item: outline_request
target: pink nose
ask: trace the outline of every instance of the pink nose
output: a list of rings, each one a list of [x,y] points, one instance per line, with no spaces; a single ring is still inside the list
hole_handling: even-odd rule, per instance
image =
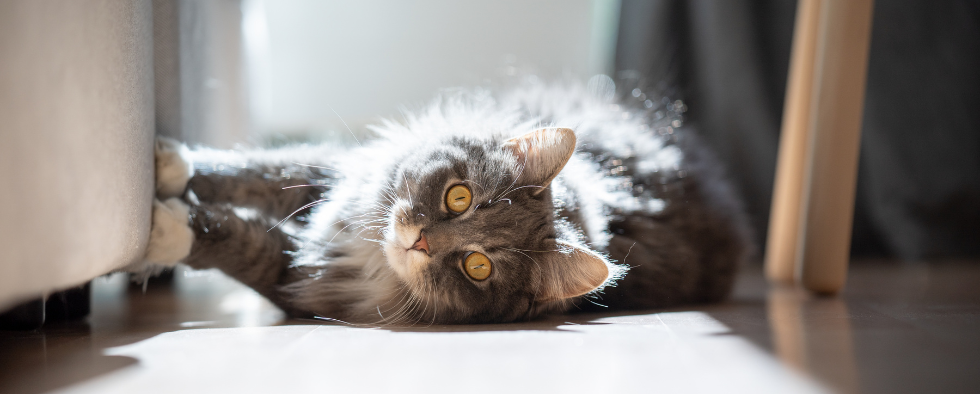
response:
[[[430,249],[425,236],[424,233],[421,233],[419,238],[414,244],[411,249],[416,250],[423,251],[424,253],[429,254]]]

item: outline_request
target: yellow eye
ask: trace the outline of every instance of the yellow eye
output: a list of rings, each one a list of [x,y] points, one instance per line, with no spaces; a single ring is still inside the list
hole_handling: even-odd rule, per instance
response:
[[[449,210],[456,213],[460,213],[465,211],[470,207],[472,195],[468,187],[461,185],[457,185],[450,188],[446,195],[446,205]]]
[[[475,280],[481,281],[487,278],[491,274],[492,268],[490,260],[484,255],[477,252],[473,252],[466,256],[463,262],[464,268],[468,276]]]

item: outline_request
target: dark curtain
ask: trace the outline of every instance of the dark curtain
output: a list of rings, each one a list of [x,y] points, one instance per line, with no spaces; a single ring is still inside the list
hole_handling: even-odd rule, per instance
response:
[[[980,1],[878,0],[875,5],[851,254],[862,256],[888,256],[907,260],[980,256]],[[697,0],[623,0],[616,58],[618,77],[642,78],[648,86],[687,103],[686,121],[714,148],[743,197],[761,243],[765,241],[795,13],[795,1]]]

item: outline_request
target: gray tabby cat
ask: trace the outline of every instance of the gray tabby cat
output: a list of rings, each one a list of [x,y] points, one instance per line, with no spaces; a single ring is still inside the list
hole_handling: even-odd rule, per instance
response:
[[[379,137],[359,147],[343,150],[324,145],[250,151],[190,150],[174,141],[157,141],[157,197],[148,262],[167,265],[180,261],[194,268],[218,268],[257,291],[291,314],[381,324],[509,322],[572,309],[636,309],[721,300],[731,291],[735,269],[749,254],[745,217],[717,168],[689,135],[675,129],[680,102],[651,110],[633,109],[589,94],[582,87],[547,87],[536,85],[496,97],[484,92],[454,93],[399,123],[387,121],[372,129]]]

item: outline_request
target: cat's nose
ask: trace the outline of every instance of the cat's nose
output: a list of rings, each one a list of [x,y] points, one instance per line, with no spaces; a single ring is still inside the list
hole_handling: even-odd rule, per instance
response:
[[[420,237],[414,244],[411,249],[416,250],[423,251],[424,253],[429,254],[430,248],[427,241],[426,237],[424,233],[420,233]]]

